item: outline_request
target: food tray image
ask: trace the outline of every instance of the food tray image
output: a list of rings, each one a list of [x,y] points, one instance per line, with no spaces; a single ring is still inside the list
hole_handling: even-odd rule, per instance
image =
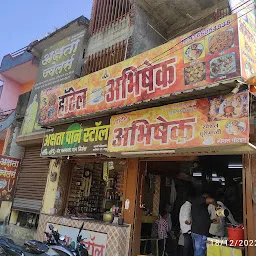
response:
[[[41,110],[39,112],[39,120],[40,122],[45,121],[48,117],[48,119],[52,119],[55,115],[56,113],[57,95],[55,94],[49,94],[51,95],[46,96],[41,99]]]
[[[184,55],[187,60],[191,61],[196,60],[201,57],[202,57],[202,56],[204,52],[204,46],[203,44],[199,42],[196,42],[190,45],[186,48],[184,48]]]
[[[184,69],[184,73],[185,85],[193,84],[197,83],[206,79],[206,66],[205,62],[201,62],[203,63],[197,63],[193,65],[189,66]]]
[[[227,75],[235,72],[236,70],[236,58],[235,53],[231,53],[229,54],[223,55],[219,57],[215,58],[210,61],[210,77],[213,78],[220,76]]]
[[[214,54],[230,48],[234,46],[234,33],[233,29],[228,29],[228,30],[220,32],[210,37],[209,38],[209,52],[210,54]]]

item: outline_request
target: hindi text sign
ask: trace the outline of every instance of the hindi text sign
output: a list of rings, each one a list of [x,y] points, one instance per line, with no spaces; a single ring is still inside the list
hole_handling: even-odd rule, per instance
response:
[[[41,156],[65,156],[88,154],[99,154],[103,153],[107,151],[107,146],[108,142],[110,122],[109,118],[100,118],[96,120],[91,120],[80,123],[67,124],[56,127],[54,129],[46,131],[45,134],[41,152]]]
[[[13,158],[8,156],[0,155],[0,201],[12,201],[13,199],[16,182],[20,163],[20,159]]]
[[[139,151],[150,150],[173,149],[188,147],[196,147],[237,144],[249,142],[248,105],[248,92],[243,92],[229,96],[208,99],[208,98],[194,100],[148,109],[136,111],[111,117],[110,134],[108,148],[108,152]]]

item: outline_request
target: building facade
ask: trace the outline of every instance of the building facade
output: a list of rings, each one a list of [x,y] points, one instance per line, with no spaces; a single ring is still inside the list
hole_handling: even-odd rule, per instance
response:
[[[94,0],[90,23],[77,19],[47,38],[33,44],[29,49],[30,54],[41,58],[37,74],[17,143],[25,148],[25,152],[13,204],[11,222],[15,227],[25,219],[24,214],[32,214],[30,223],[37,228],[37,238],[42,240],[49,223],[53,224],[62,232],[69,235],[70,242],[74,239],[73,234],[84,221],[84,234],[89,251],[93,255],[129,255],[139,255],[145,241],[143,234],[144,224],[149,223],[159,215],[164,193],[173,186],[168,180],[197,182],[193,173],[202,175],[201,183],[208,184],[209,174],[204,174],[202,170],[192,171],[192,163],[199,161],[202,156],[231,155],[241,156],[240,164],[229,164],[241,168],[242,189],[243,213],[237,213],[237,218],[241,218],[245,228],[245,239],[253,239],[255,223],[253,212],[254,162],[254,141],[252,137],[254,126],[248,114],[251,103],[246,81],[255,70],[253,45],[255,17],[250,10],[251,4],[239,2],[232,5],[227,1],[179,1],[174,4],[164,1]],[[106,211],[117,211],[126,224],[118,225],[117,217],[112,225],[101,221]],[[218,186],[232,185],[237,177],[230,177],[225,173],[211,173],[211,180],[227,178]],[[170,178],[164,169],[165,165],[173,165],[179,172],[172,171]],[[247,247],[246,255],[255,255],[254,247]],[[145,203],[152,210],[145,216]],[[168,198],[169,203],[174,204],[175,199]],[[75,60],[78,65],[70,65]]]

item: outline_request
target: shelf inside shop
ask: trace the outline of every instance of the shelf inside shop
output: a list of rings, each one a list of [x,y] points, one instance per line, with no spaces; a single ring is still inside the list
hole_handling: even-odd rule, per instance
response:
[[[123,202],[121,200],[117,199],[105,199],[105,201],[110,201]]]

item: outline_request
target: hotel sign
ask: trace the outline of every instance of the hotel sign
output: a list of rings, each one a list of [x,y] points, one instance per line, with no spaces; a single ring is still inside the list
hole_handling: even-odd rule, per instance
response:
[[[195,147],[214,146],[240,144],[244,144],[249,142],[249,134],[248,103],[249,99],[248,92],[242,92],[238,94],[214,98],[207,98],[194,100],[148,109],[132,112],[111,117],[109,144],[108,143],[108,152],[140,151],[151,150],[176,149],[189,147],[190,148]]]
[[[196,32],[194,31],[172,40],[172,41],[102,70],[80,78],[52,88],[46,89],[41,92],[41,101],[39,112],[41,124],[45,125],[67,119],[96,114],[101,112],[126,108],[130,106],[169,97],[175,94],[192,90],[196,88],[201,88],[228,79],[240,76],[240,61],[238,33],[238,25],[235,14],[224,18]],[[50,107],[48,102],[53,102]]]

